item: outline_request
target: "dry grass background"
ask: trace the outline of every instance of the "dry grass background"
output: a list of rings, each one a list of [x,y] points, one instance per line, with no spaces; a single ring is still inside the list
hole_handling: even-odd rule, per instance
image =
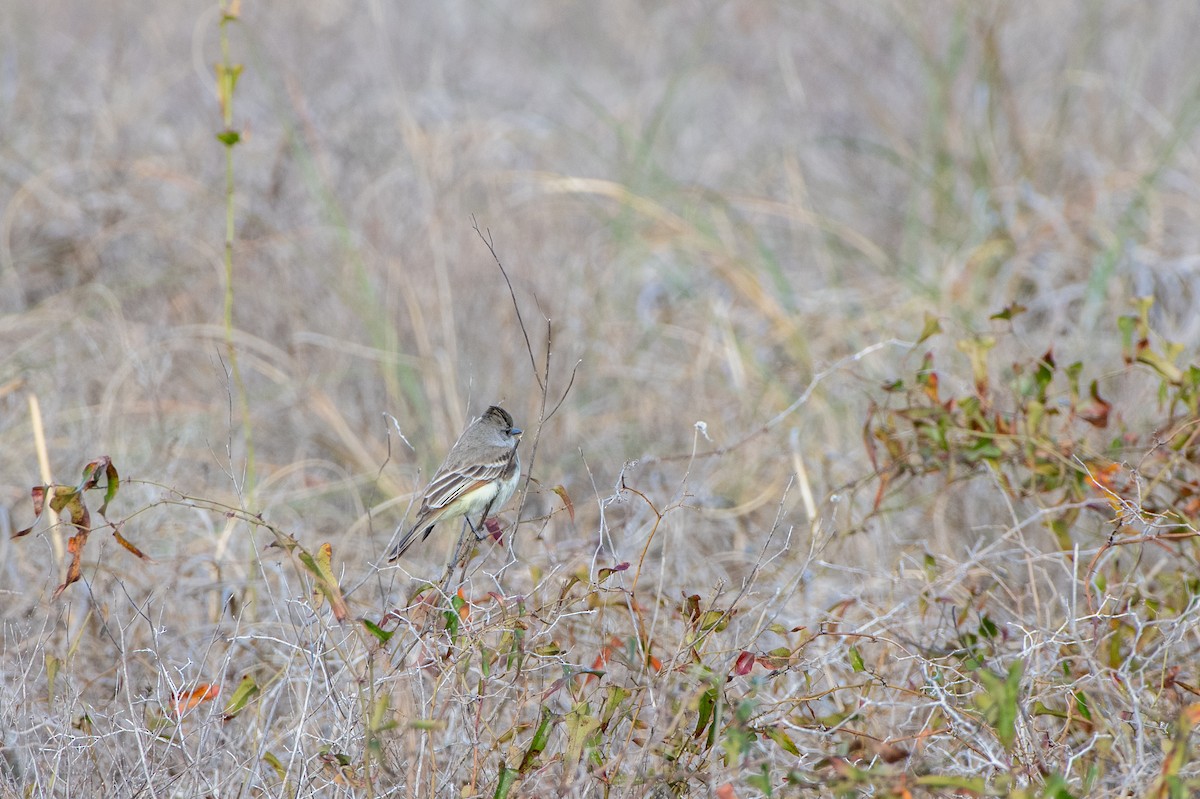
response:
[[[1121,366],[1116,320],[1136,295],[1155,295],[1153,323],[1193,360],[1198,338],[1200,8],[1193,3],[632,3],[247,4],[230,33],[233,58],[246,66],[235,96],[235,336],[250,415],[241,414],[222,328],[224,167],[212,73],[219,56],[215,3],[5,3],[0,18],[0,732],[0,796],[633,796],[1172,795],[1166,776],[1188,776],[1186,685],[1195,682],[1195,602],[1142,612],[1164,584],[1186,584],[1195,552],[1147,547],[1125,562],[1112,607],[1089,609],[1084,567],[1112,530],[1104,513],[1080,521],[1076,553],[1059,550],[1035,502],[1013,504],[995,480],[916,480],[892,487],[881,514],[863,441],[865,418],[885,379],[912,375],[932,348],[947,397],[971,391],[971,371],[953,342],[975,330],[998,333],[993,369],[1054,349],[1060,363],[1081,359],[1131,429],[1154,430],[1156,381]],[[511,545],[485,544],[470,563],[458,631],[419,629],[429,609],[409,604],[421,579],[438,576],[450,531],[394,569],[378,562],[412,497],[471,414],[501,401],[528,432],[522,450],[533,477]],[[109,454],[125,481],[108,514],[154,562],[140,562],[97,528],[84,559],[84,580],[52,599],[62,574],[51,530],[8,540],[33,521],[28,488],[40,483],[28,397],[39,399],[54,480],[73,484],[85,462]],[[388,645],[312,600],[309,576],[251,516],[257,513],[311,551],[327,541],[352,615],[398,628]],[[471,217],[488,231],[511,279],[539,367],[549,349],[549,406],[573,383],[559,412],[539,426],[543,401],[507,288]],[[993,678],[1020,664],[1015,731],[1006,736]],[[175,696],[211,683],[222,693],[173,719]],[[260,690],[243,711],[221,718],[244,676]],[[963,660],[964,625],[997,632]],[[1121,626],[1134,631],[1136,657],[1113,656]],[[914,349],[928,313],[948,332]],[[1016,302],[1029,308],[1010,325],[987,317]],[[803,488],[814,492],[819,517],[808,519]]]

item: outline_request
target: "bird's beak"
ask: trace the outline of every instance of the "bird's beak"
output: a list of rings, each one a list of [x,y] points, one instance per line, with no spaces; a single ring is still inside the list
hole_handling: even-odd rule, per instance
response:
[[[510,435],[517,437],[521,436],[523,432],[520,428],[512,427],[509,431]]]

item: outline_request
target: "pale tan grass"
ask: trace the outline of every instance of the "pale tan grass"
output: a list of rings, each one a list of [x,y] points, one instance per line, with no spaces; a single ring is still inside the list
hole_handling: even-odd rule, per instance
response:
[[[839,756],[870,773],[878,795],[904,775],[1015,780],[1037,792],[1046,773],[1063,774],[1072,795],[1106,797],[1150,792],[1195,677],[1196,607],[1163,605],[1194,552],[1179,545],[1175,562],[1153,541],[1107,549],[1109,518],[1089,510],[1064,553],[1044,526],[1059,508],[1052,496],[1012,500],[994,479],[897,481],[877,513],[863,421],[886,381],[911,378],[929,350],[947,399],[971,392],[971,374],[954,340],[993,334],[992,379],[1052,348],[1060,365],[1077,359],[1122,414],[1088,446],[1158,420],[1157,381],[1122,367],[1115,319],[1138,293],[1156,294],[1155,324],[1197,353],[1193,301],[1199,295],[1194,5],[788,4],[512,5],[243,7],[232,56],[245,65],[236,106],[234,340],[246,381],[258,472],[247,493],[244,436],[222,354],[222,178],[210,65],[217,59],[213,6],[95,7],[53,0],[0,17],[0,530],[30,525],[29,488],[49,478],[72,484],[87,461],[108,453],[126,480],[108,515],[154,562],[138,561],[99,526],[84,553],[84,580],[51,601],[60,577],[59,527],[0,544],[0,796],[493,796],[502,765],[518,768],[546,708],[556,715],[545,753],[520,778],[511,796],[712,796],[728,782],[739,798],[765,793],[750,780],[767,768],[775,795],[822,796]],[[384,545],[468,416],[498,400],[529,430],[543,406],[507,288],[471,223],[489,231],[510,278],[540,368],[550,335],[549,407],[575,379],[562,409],[543,425],[525,507],[504,512],[504,545],[483,541],[465,572],[470,611],[457,639],[420,627],[445,617],[412,603],[422,581],[440,576],[440,553],[376,571]],[[328,541],[352,617],[336,624],[298,560],[253,520],[256,513],[312,551]],[[1016,744],[1006,751],[980,708],[983,669],[998,672],[1025,663]],[[157,726],[178,693],[211,682],[223,690],[176,725]],[[1000,631],[978,669],[957,653],[987,616]],[[710,689],[725,702],[713,747],[695,729]],[[225,703],[244,674],[262,690],[242,714],[223,721]],[[791,657],[736,676],[738,657],[784,647]],[[356,619],[379,621],[398,610],[396,637],[384,648]],[[758,737],[727,764],[739,707]],[[692,596],[723,628],[698,633],[688,611]],[[481,659],[512,644],[524,634],[523,665]],[[910,349],[930,313],[946,332]],[[1029,307],[1010,324],[987,318],[1013,302]],[[1143,649],[1120,662],[1106,653],[1130,639]],[[1125,509],[1148,537],[1162,522]],[[1091,727],[1079,722],[1077,694],[1091,703]],[[766,731],[785,730],[797,752],[786,751]],[[603,678],[581,677],[606,652]]]

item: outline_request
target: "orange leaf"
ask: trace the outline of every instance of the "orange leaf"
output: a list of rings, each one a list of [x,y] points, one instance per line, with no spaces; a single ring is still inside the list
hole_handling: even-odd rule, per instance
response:
[[[939,401],[939,394],[938,390],[939,384],[938,374],[935,372],[929,372],[924,381],[924,391],[928,398],[936,405]]]
[[[113,535],[119,544],[134,555],[143,560],[151,560],[139,548],[123,536],[114,523],[114,528]]]
[[[1103,466],[1096,464],[1089,464],[1089,482],[1102,493],[1115,492],[1116,494],[1117,488],[1115,476],[1119,473],[1120,467],[1118,463],[1113,462]]]
[[[70,516],[72,525],[78,531],[68,540],[67,547],[71,559],[64,582],[56,588],[53,596],[56,600],[66,588],[80,579],[82,553],[91,529],[89,512],[82,498],[82,493],[63,486],[57,486],[50,505],[59,513],[65,512]]]
[[[727,783],[717,788],[715,794],[718,799],[737,799],[736,793],[731,783]]]
[[[614,634],[603,647],[593,662],[591,669],[594,671],[602,671],[612,653],[621,647],[620,641]],[[599,678],[594,674],[587,674],[584,682],[589,682]]]
[[[463,588],[459,587],[457,594],[458,598],[462,600],[462,604],[458,608],[457,613],[462,620],[468,620],[470,615],[470,602],[465,598]]]
[[[180,716],[204,702],[211,701],[219,695],[220,689],[219,685],[207,683],[200,683],[192,690],[173,695],[172,700],[172,711],[176,716]]]

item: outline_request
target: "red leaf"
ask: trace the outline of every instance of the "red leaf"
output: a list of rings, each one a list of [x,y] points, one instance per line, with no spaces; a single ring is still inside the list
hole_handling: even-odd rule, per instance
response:
[[[503,544],[502,537],[502,529],[498,520],[495,517],[485,520],[485,527],[492,538],[499,544]]]
[[[733,670],[733,674],[740,676],[744,676],[750,673],[754,666],[756,660],[755,655],[748,651],[742,651],[739,655],[735,663]]]
[[[1105,400],[1099,395],[1097,382],[1093,381],[1090,386],[1090,392],[1091,402],[1080,409],[1079,414],[1084,421],[1098,428],[1105,428],[1108,424],[1110,411],[1112,407],[1111,403]]]
[[[597,582],[602,582],[614,573],[622,572],[628,569],[630,565],[629,562],[624,562],[612,567],[605,567],[600,569],[597,576]]]
[[[35,524],[27,528],[20,530],[13,534],[12,538],[16,538],[24,536],[31,532],[33,528],[36,524],[36,520],[41,516],[44,510],[46,486],[36,486],[31,489],[31,495],[35,517]]]

